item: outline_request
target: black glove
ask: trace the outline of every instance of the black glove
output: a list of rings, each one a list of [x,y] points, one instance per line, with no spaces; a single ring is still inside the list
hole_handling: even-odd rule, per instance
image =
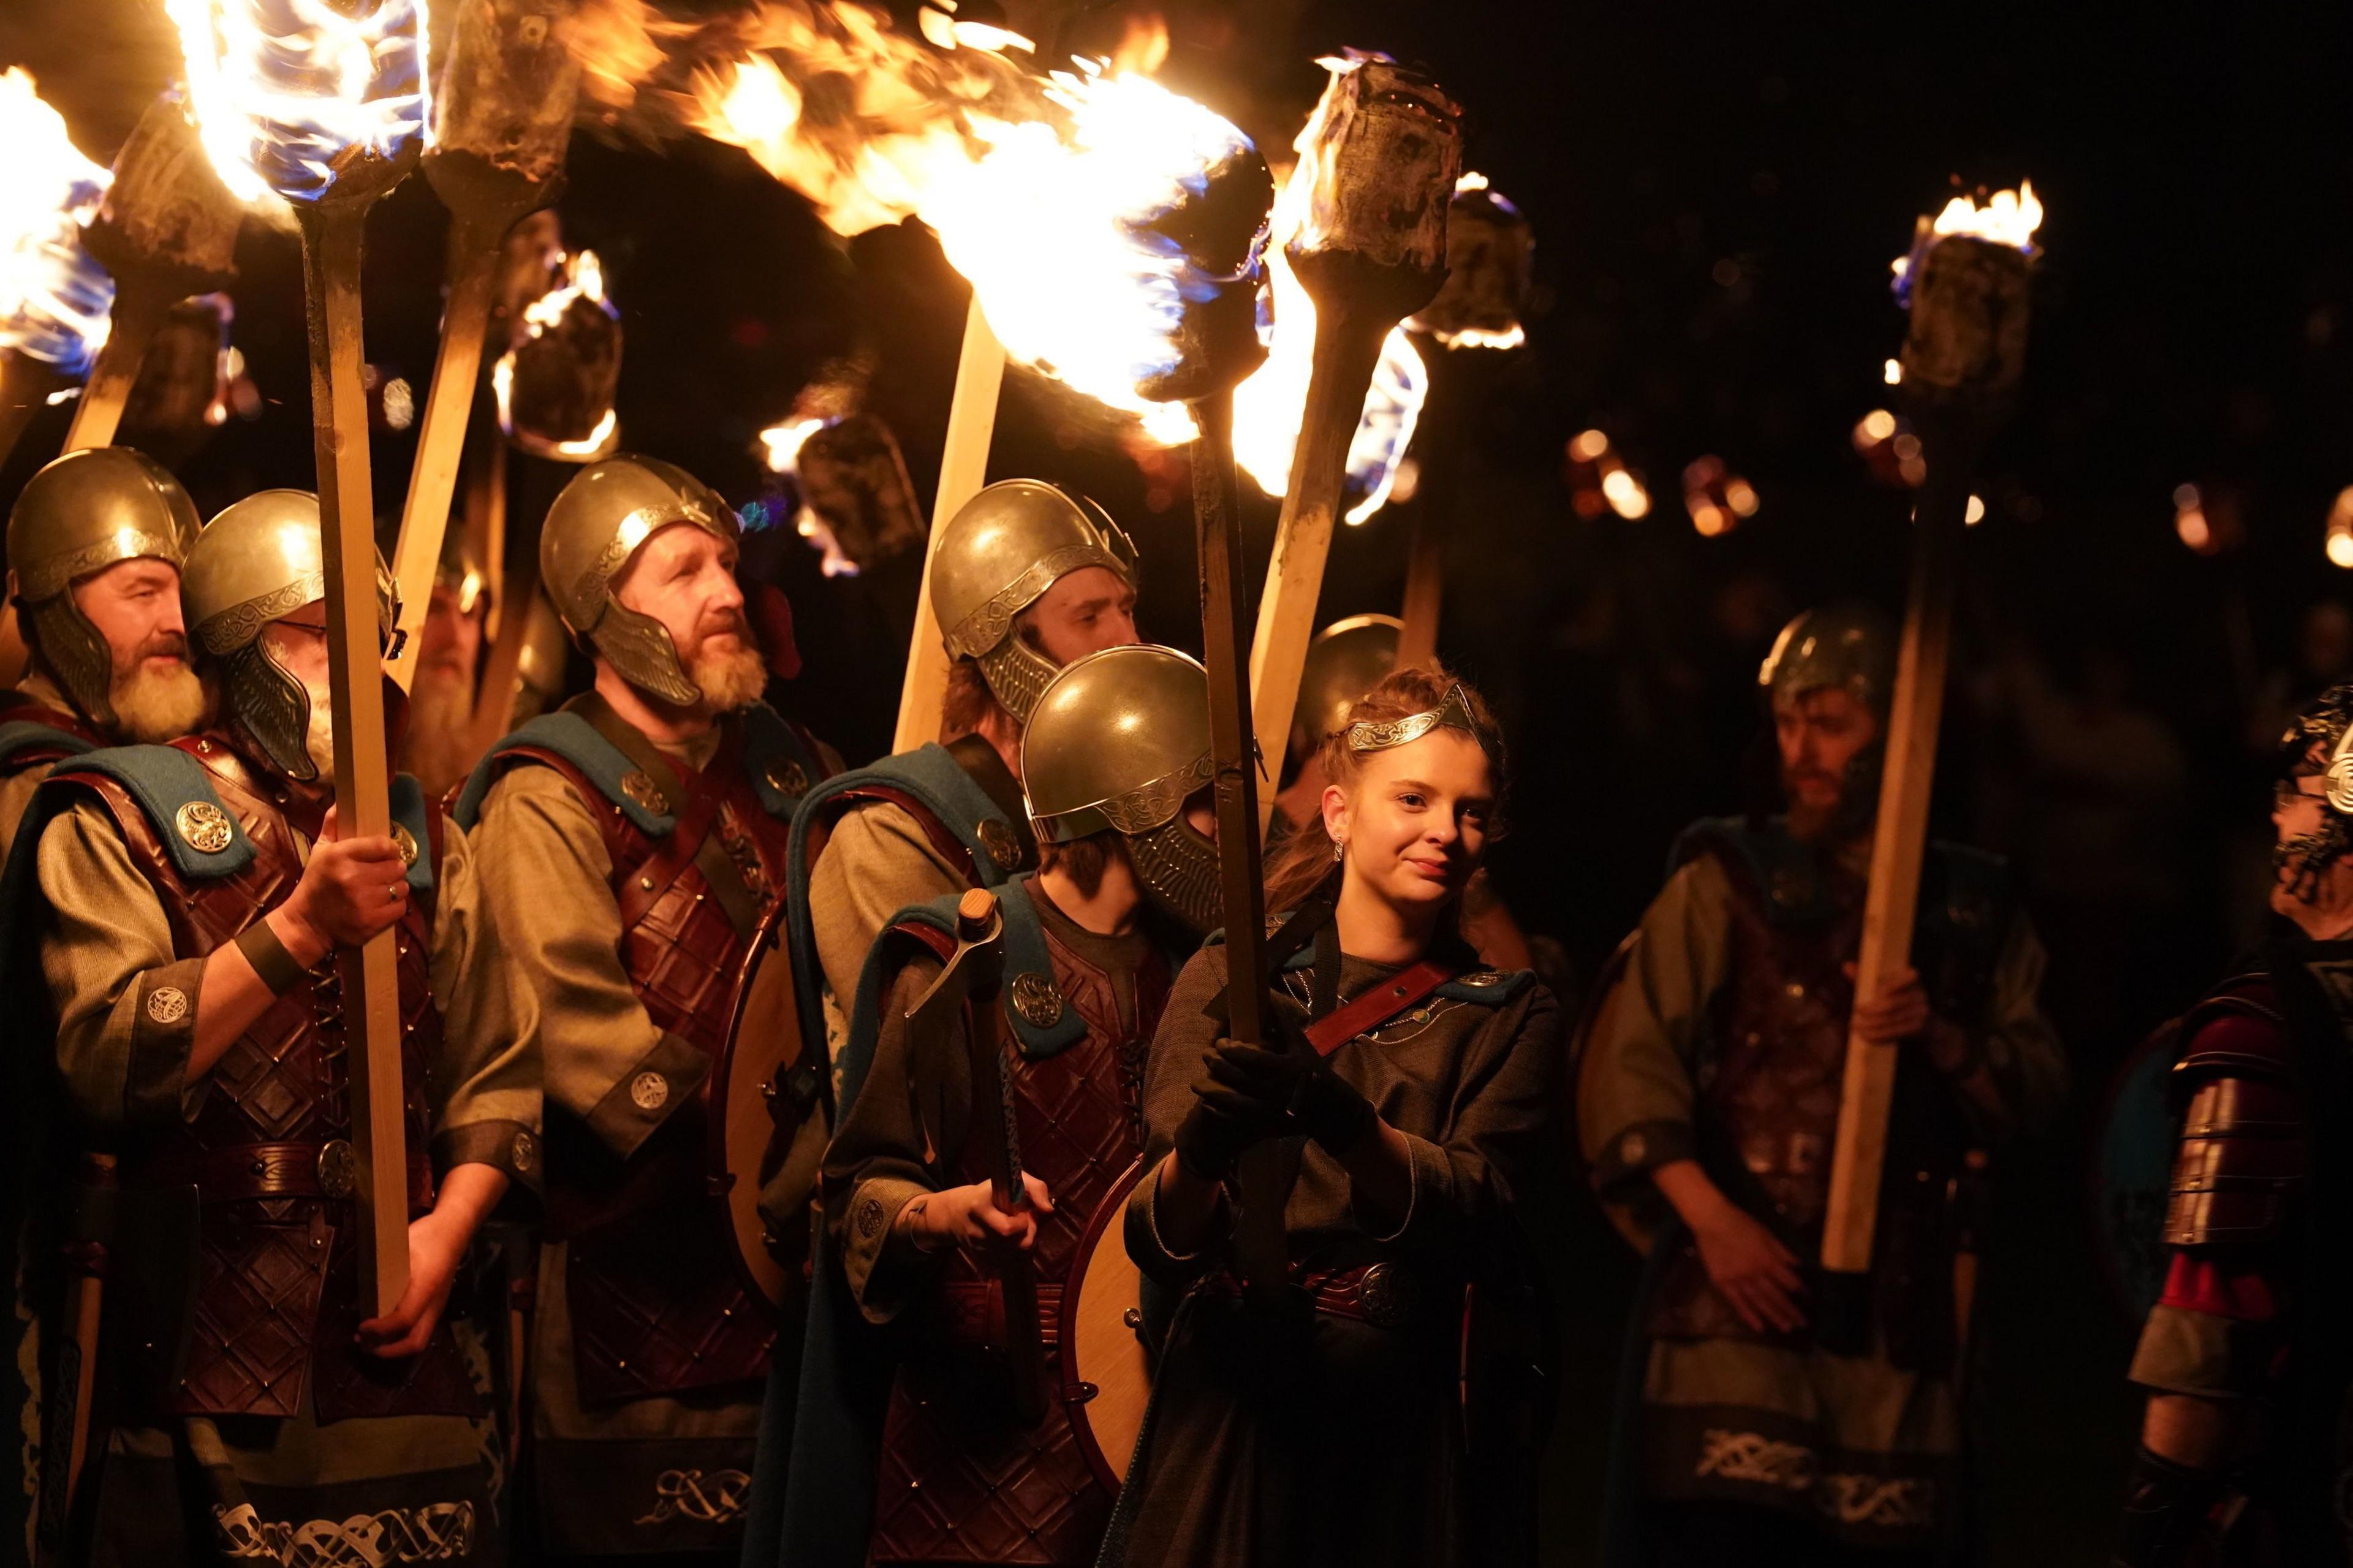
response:
[[[1325,1069],[1314,1050],[1298,1047],[1277,1050],[1222,1039],[1204,1058],[1207,1077],[1256,1104],[1279,1107],[1288,1113],[1289,1128],[1307,1134],[1336,1158],[1345,1158],[1371,1130],[1377,1119],[1373,1107],[1355,1087]]]
[[[1222,1038],[1204,1053],[1204,1067],[1191,1088],[1197,1102],[1179,1122],[1173,1139],[1179,1163],[1195,1174],[1211,1181],[1223,1181],[1243,1151],[1282,1130],[1288,1114],[1288,1100],[1273,1092],[1272,1087],[1230,1081],[1232,1074],[1220,1075],[1214,1066],[1228,1049],[1253,1049]]]
[[[2142,1446],[2136,1454],[2111,1568],[2179,1568],[2207,1526],[2208,1515],[2221,1488],[2220,1476],[2173,1462]]]

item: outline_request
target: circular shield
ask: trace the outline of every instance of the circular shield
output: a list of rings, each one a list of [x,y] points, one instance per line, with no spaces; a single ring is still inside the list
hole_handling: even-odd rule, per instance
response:
[[[2178,1026],[2169,1024],[2152,1034],[2127,1060],[2114,1079],[2097,1127],[2091,1189],[2101,1263],[2119,1308],[2135,1322],[2146,1318],[2160,1294],[2169,1260],[2162,1234],[2175,1152],[2177,1119],[2168,1093],[2168,1081],[2182,1042]]]
[[[781,901],[756,930],[735,983],[735,997],[728,1037],[711,1082],[710,1101],[718,1125],[709,1143],[712,1191],[721,1194],[724,1230],[739,1278],[753,1297],[776,1311],[802,1289],[812,1231],[811,1216],[826,1131],[824,1110],[791,1090],[791,1078],[803,1052]]]
[[[1141,1274],[1125,1248],[1124,1216],[1127,1200],[1145,1171],[1140,1158],[1114,1184],[1087,1224],[1061,1293],[1057,1330],[1063,1396],[1082,1453],[1097,1479],[1111,1492],[1120,1489],[1139,1436],[1151,1393],[1151,1363],[1145,1346]]]

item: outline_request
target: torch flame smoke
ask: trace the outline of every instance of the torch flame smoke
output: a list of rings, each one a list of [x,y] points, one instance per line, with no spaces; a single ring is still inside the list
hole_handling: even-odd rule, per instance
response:
[[[427,121],[426,40],[421,0],[377,0],[360,16],[349,16],[326,0],[166,0],[166,8],[180,36],[190,100],[209,160],[235,195],[248,202],[272,190],[292,202],[312,202],[328,193],[355,149],[380,158],[394,157],[424,134]]]
[[[111,178],[109,170],[88,160],[71,144],[62,118],[37,95],[34,79],[19,68],[0,74],[0,142],[8,152],[0,162],[0,348],[52,364],[69,376],[83,376],[107,337],[114,288],[112,279],[82,248],[79,227],[94,217]]]

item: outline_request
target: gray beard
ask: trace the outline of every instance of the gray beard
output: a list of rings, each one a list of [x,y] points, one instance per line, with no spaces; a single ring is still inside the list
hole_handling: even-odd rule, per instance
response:
[[[203,724],[206,716],[207,698],[198,676],[185,662],[170,672],[153,672],[142,663],[127,677],[118,678],[111,685],[108,698],[115,715],[115,730],[126,742],[157,744],[191,733]]]
[[[405,765],[419,781],[429,799],[438,799],[469,772],[476,759],[472,746],[476,700],[470,680],[461,671],[421,670],[410,708]]]
[[[334,776],[334,755],[332,712],[327,692],[311,688],[308,691],[308,724],[305,740],[306,751],[322,783],[332,782]]]
[[[756,647],[747,646],[731,652],[702,651],[697,654],[689,671],[690,678],[702,694],[703,701],[713,712],[723,713],[744,709],[759,700],[765,691],[767,674],[765,659]]]

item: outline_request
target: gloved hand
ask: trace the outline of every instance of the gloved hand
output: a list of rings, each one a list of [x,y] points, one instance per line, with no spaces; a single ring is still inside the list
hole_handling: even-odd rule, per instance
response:
[[[2137,1452],[2111,1568],[2180,1568],[2207,1528],[2208,1513],[2221,1490],[2221,1477],[2174,1462],[2143,1447]]]
[[[1205,1073],[1212,1080],[1257,1104],[1279,1106],[1287,1112],[1291,1129],[1308,1134],[1335,1158],[1344,1158],[1369,1131],[1377,1119],[1373,1107],[1355,1087],[1328,1070],[1312,1049],[1297,1044],[1281,1051],[1221,1038],[1205,1058]]]
[[[1192,1086],[1196,1102],[1177,1126],[1173,1142],[1179,1160],[1193,1173],[1212,1181],[1223,1181],[1243,1151],[1282,1130],[1290,1110],[1287,1089],[1270,1080],[1262,1082],[1218,1067],[1221,1058],[1231,1052],[1260,1049],[1220,1037],[1204,1053],[1202,1068]]]

